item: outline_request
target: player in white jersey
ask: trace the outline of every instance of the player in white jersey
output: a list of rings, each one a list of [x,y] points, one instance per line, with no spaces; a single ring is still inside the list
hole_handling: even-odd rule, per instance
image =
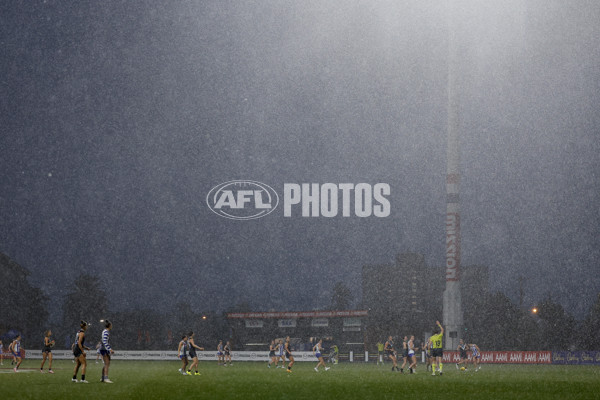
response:
[[[188,339],[187,335],[183,335],[181,340],[178,345],[178,356],[182,361],[182,366],[179,370],[180,374],[187,375],[186,371],[187,363],[188,365],[187,348],[187,339]]]
[[[282,363],[281,369],[282,368],[284,368],[285,370],[286,364],[284,352],[284,347],[283,340],[281,339],[279,339],[277,349],[277,354],[278,360],[281,359]]]
[[[222,340],[219,340],[218,346],[217,347],[217,351],[218,365],[225,365],[224,354],[224,348]]]
[[[109,343],[110,332],[112,329],[112,323],[108,320],[103,320],[105,328],[102,333],[101,338],[101,342],[100,353],[102,357],[104,364],[102,371],[102,377],[101,382],[106,383],[114,383],[108,378],[108,373],[111,360],[111,356],[114,352]]]
[[[471,352],[471,362],[472,362],[474,366],[474,370],[477,371],[481,369],[479,365],[480,360],[481,356],[481,352],[479,348],[476,344],[469,344],[469,345]]]
[[[409,369],[410,373],[416,373],[416,371],[417,359],[415,354],[414,339],[414,335],[412,335],[409,340],[407,344],[408,354],[408,358],[410,362]]]
[[[16,365],[13,370],[16,373],[22,362],[21,351],[21,346],[20,342],[21,340],[21,336],[20,334],[15,337],[15,338],[9,347],[10,352],[11,351],[16,363]]]
[[[330,368],[326,366],[322,353],[323,349],[322,348],[322,339],[320,339],[315,345],[312,350],[314,355],[319,361],[315,368],[314,368],[316,372],[318,372],[318,368],[321,364],[325,369],[327,372]]]

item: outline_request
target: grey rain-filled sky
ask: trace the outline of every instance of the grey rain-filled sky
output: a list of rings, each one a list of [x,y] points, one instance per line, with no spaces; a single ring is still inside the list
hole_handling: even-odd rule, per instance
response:
[[[72,1],[4,1],[0,6],[0,105],[0,215],[0,251],[31,271],[30,281],[51,297],[51,319],[59,321],[62,299],[82,272],[100,277],[113,311],[146,308],[166,311],[183,300],[198,310],[224,310],[245,300],[256,310],[298,310],[328,307],[335,282],[342,281],[355,291],[355,305],[360,298],[361,265],[393,262],[396,253],[410,251],[424,254],[427,265],[445,266],[445,194],[449,1],[362,0],[346,1]],[[462,265],[488,265],[492,288],[518,300],[518,276],[525,277],[526,306],[550,295],[579,318],[586,314],[600,289],[600,5],[597,1],[513,0],[498,2],[456,0],[453,23],[456,34],[461,147]],[[281,196],[284,183],[389,183],[390,217],[284,217],[282,207],[262,219],[243,221],[223,219],[206,207],[205,196],[216,184],[237,179],[255,180],[272,186]]]

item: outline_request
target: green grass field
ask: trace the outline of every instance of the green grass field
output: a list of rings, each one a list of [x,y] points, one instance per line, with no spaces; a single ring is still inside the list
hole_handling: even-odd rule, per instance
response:
[[[90,384],[71,383],[73,363],[63,360],[53,362],[55,374],[39,373],[39,360],[25,360],[22,365],[23,372],[13,373],[6,359],[0,370],[0,390],[5,399],[172,399],[195,398],[218,399],[387,399],[511,399],[600,399],[600,366],[504,365],[486,365],[478,372],[460,372],[451,364],[445,364],[443,376],[430,376],[421,365],[417,374],[409,375],[390,371],[389,364],[383,367],[372,364],[338,364],[329,371],[314,372],[315,363],[295,363],[292,375],[281,369],[268,369],[264,363],[240,362],[229,368],[206,362],[200,364],[201,376],[183,376],[178,373],[179,362],[156,362],[112,361],[110,377],[114,384],[101,384],[100,379],[102,364],[90,363],[86,377]]]

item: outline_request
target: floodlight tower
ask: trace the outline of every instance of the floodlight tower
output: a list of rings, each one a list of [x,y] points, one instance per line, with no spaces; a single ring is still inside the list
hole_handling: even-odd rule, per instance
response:
[[[447,205],[445,222],[446,234],[446,287],[443,298],[443,323],[445,331],[444,346],[446,350],[453,350],[457,348],[462,330],[463,320],[460,284],[460,269],[461,251],[459,191],[460,181],[460,170],[459,127],[458,93],[456,77],[457,67],[456,34],[453,0],[449,0],[448,14],[449,18],[447,88],[447,150],[446,201]]]

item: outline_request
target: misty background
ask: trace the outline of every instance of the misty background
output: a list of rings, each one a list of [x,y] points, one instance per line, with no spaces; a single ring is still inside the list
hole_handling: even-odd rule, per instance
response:
[[[63,298],[73,290],[73,280],[82,273],[98,276],[108,297],[111,311],[151,308],[167,312],[182,300],[200,309],[221,311],[245,301],[255,310],[295,310],[328,308],[335,282],[344,282],[354,293],[355,307],[359,302],[361,266],[392,261],[398,252],[424,253],[427,265],[445,265],[445,188],[449,1],[219,1],[143,2],[115,1],[66,3],[57,1],[4,2],[0,6],[0,90],[0,171],[0,251],[30,271],[29,281],[50,297],[50,320],[60,320]],[[600,111],[600,5],[593,1],[540,1],[510,0],[499,3],[456,0],[453,21],[458,39],[461,154],[462,264],[489,266],[491,285],[517,302],[519,276],[525,277],[525,304],[532,305],[549,294],[578,318],[587,313],[600,291]],[[282,209],[258,220],[240,221],[222,219],[207,208],[204,197],[213,186],[236,178],[266,182],[281,195],[284,183],[389,183],[390,217],[283,218]]]

